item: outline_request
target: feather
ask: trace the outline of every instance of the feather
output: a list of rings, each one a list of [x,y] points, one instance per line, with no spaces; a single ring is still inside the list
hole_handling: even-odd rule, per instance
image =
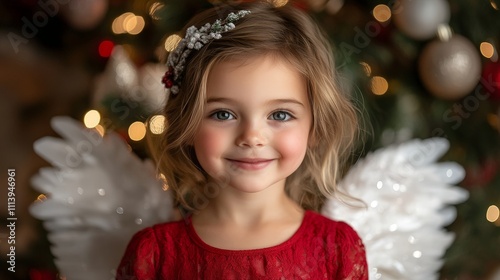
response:
[[[48,238],[51,243],[51,250],[56,259],[55,263],[62,275],[71,280],[86,279],[114,279],[115,271],[132,235],[141,229],[154,224],[171,220],[173,213],[172,199],[169,191],[164,191],[162,182],[155,175],[153,164],[148,161],[143,161],[130,151],[122,140],[114,132],[102,137],[94,130],[85,128],[79,122],[67,117],[54,117],[51,123],[54,130],[60,134],[62,138],[47,137],[37,140],[34,144],[35,152],[49,162],[53,166],[40,169],[32,178],[33,187],[46,195],[47,199],[36,202],[30,206],[30,211],[33,216],[44,221],[44,226],[49,233]]]
[[[439,163],[435,162],[449,149],[449,142],[442,138],[431,138],[424,140],[417,139],[398,145],[390,146],[371,153],[354,165],[339,184],[339,188],[350,195],[361,200],[366,206],[361,206],[336,199],[328,199],[322,210],[323,214],[333,219],[347,222],[356,230],[362,239],[366,248],[370,279],[437,279],[439,270],[443,263],[441,259],[454,238],[453,234],[443,228],[455,220],[456,214],[455,208],[449,205],[465,201],[469,197],[466,190],[452,185],[463,180],[465,172],[461,166],[453,162]]]

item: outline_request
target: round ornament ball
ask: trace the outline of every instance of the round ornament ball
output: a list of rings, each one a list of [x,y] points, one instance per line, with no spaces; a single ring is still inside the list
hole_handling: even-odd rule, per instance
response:
[[[480,57],[475,47],[469,40],[462,36],[458,35],[454,35],[446,41],[438,40],[430,42],[424,49],[421,54],[419,61],[419,75],[425,87],[438,98],[449,100],[459,99],[470,93],[478,83],[481,73],[481,62]]]
[[[417,40],[426,40],[435,36],[439,25],[448,23],[450,18],[450,8],[448,2],[445,0],[397,0],[395,5],[393,6],[394,22],[399,29],[408,36]]]
[[[108,0],[71,0],[68,4],[62,7],[62,14],[67,22],[68,21],[74,28],[81,30],[87,30],[91,29],[95,27],[102,21],[108,10]]]
[[[484,90],[490,94],[490,98],[497,100],[500,100],[500,61],[496,61],[498,62],[493,62],[487,63],[485,67],[484,68],[482,76],[483,78],[483,84]]]

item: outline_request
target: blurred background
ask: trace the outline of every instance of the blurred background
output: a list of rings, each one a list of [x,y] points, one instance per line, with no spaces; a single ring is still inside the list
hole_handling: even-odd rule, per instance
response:
[[[466,179],[459,185],[470,192],[470,200],[457,206],[457,220],[447,228],[456,234],[456,238],[444,257],[445,263],[441,271],[441,279],[500,279],[500,63],[497,56],[500,43],[500,0],[371,0],[299,0],[292,3],[313,16],[325,30],[333,43],[336,62],[346,88],[363,109],[367,122],[371,126],[361,156],[374,149],[414,138],[446,137],[452,145],[444,160],[458,161],[467,171]],[[161,117],[151,118],[151,123],[145,124],[165,102],[165,94],[160,80],[166,68],[161,62],[180,39],[176,33],[192,15],[221,1],[217,0],[143,0],[20,0],[0,2],[0,145],[1,187],[0,279],[58,279],[57,270],[53,263],[49,243],[41,223],[29,215],[28,206],[36,200],[43,200],[44,196],[32,189],[29,179],[41,167],[49,165],[33,152],[32,143],[43,136],[56,135],[49,126],[51,116],[68,115],[85,122],[86,126],[98,128],[102,133],[112,130],[118,132],[140,158],[148,157],[144,137],[148,128],[153,133],[161,132]],[[16,274],[7,271],[8,238],[7,217],[7,172],[9,168],[16,168]],[[275,5],[284,5],[287,1],[275,0]]]

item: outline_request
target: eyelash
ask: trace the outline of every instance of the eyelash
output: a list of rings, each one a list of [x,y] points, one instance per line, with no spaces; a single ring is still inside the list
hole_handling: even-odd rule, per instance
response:
[[[223,121],[232,120],[230,119],[220,119],[215,116],[220,113],[226,113],[230,114],[233,118],[235,118],[234,114],[228,110],[220,109],[222,110],[217,110],[213,112],[209,115],[209,118],[213,119],[217,121]]]
[[[221,109],[211,113],[209,116],[210,118],[219,121],[224,121],[231,120],[236,118],[234,114],[229,110],[225,109]],[[281,122],[286,122],[297,118],[292,114],[292,113],[285,109],[277,109],[270,114],[269,118],[275,114],[278,113],[285,113],[286,115],[285,120],[279,120],[271,119],[273,120]],[[220,113],[227,113],[231,115],[232,117],[232,119],[221,119],[217,118],[217,114],[219,114]]]
[[[287,115],[285,120],[275,120],[277,121],[284,122],[289,121],[295,119],[296,119],[294,115],[290,112],[288,110],[282,109],[278,109],[274,111],[269,115],[271,116],[277,113],[285,113]]]

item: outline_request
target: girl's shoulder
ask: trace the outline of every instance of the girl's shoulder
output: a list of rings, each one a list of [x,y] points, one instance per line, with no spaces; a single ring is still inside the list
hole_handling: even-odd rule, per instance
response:
[[[129,244],[137,244],[153,246],[161,246],[167,244],[171,241],[179,240],[180,237],[185,236],[186,230],[185,230],[187,221],[182,220],[170,221],[156,224],[142,229],[134,234]]]
[[[328,238],[334,237],[338,241],[359,242],[360,238],[358,234],[350,225],[343,221],[334,220],[319,213],[312,211],[306,211],[306,215],[304,221],[306,227],[310,231],[314,232],[315,235],[321,235],[328,236]]]
[[[304,222],[306,222],[314,225],[318,227],[322,227],[331,229],[334,228],[338,228],[343,230],[346,228],[351,228],[347,223],[342,221],[334,220],[324,215],[314,211],[310,210],[306,210],[305,218]]]

